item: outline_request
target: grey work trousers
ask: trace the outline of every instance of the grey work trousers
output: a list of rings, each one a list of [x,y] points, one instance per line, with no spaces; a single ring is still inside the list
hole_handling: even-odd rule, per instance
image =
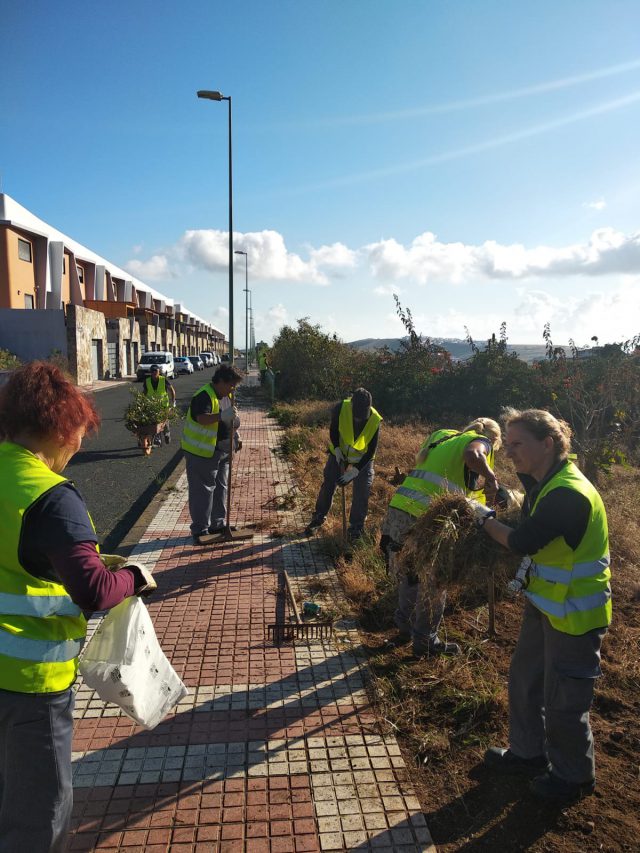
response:
[[[186,467],[191,523],[190,527],[192,534],[196,537],[207,533],[211,530],[225,526],[229,465],[229,454],[216,449],[212,457],[206,458],[185,452]]]
[[[353,482],[352,502],[349,517],[349,536],[360,536],[363,532],[368,510],[369,496],[374,477],[374,471],[373,460],[370,460],[359,472]],[[334,494],[338,486],[337,481],[341,474],[339,464],[333,454],[329,452],[323,475],[323,482],[319,492],[311,522],[312,526],[319,526],[323,524],[332,505]]]
[[[28,694],[0,690],[0,853],[62,853],[65,849],[70,824],[73,801],[71,761],[74,696],[72,688],[59,693],[47,694]]]
[[[553,629],[548,618],[527,600],[519,638],[511,661],[509,677],[510,747],[517,756],[529,758],[546,754],[554,773],[570,784],[583,784],[596,778],[593,740],[589,719],[589,712],[593,699],[596,678],[600,676],[600,648],[607,628],[596,629],[578,637]]]
[[[398,553],[391,553],[389,560],[390,573],[395,574],[398,584],[398,605],[394,615],[394,622],[399,631],[406,634],[411,634],[414,652],[418,654],[425,654],[437,639],[437,632],[442,621],[446,600],[446,590],[427,591],[422,584],[409,577],[404,573],[398,573],[396,566],[399,557]]]
[[[409,578],[405,573],[398,570],[400,551],[390,549],[386,554],[390,574],[396,578],[398,586],[398,603],[394,616],[394,623],[400,632],[411,635],[415,654],[425,654],[437,638],[437,632],[442,620],[446,601],[446,590],[427,590],[414,578]],[[403,546],[407,536],[417,521],[415,517],[395,507],[389,507],[380,531],[390,538],[396,546]]]

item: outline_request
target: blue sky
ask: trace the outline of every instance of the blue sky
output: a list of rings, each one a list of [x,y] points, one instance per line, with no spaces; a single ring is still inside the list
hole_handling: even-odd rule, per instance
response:
[[[465,325],[477,340],[487,336],[505,319],[512,342],[537,343],[548,320],[556,341],[620,340],[640,332],[640,5],[634,0],[540,0],[536,3],[465,0],[185,0],[181,3],[132,0],[101,4],[77,0],[29,0],[3,4],[0,44],[4,72],[0,92],[0,166],[3,190],[43,219],[221,327],[227,325],[227,105],[196,99],[198,88],[218,89],[233,98],[235,248],[247,249],[257,337],[269,339],[282,324],[306,316],[345,339],[396,336],[401,330],[393,309],[393,292],[411,309],[422,333],[463,338]],[[243,344],[243,258],[237,259],[236,343]]]

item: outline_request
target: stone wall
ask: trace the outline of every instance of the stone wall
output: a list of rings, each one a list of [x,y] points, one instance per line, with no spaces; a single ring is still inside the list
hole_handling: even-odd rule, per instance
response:
[[[93,381],[92,368],[92,340],[99,340],[99,374],[97,378],[102,379],[108,370],[107,333],[106,320],[103,314],[80,306],[69,304],[67,308],[67,351],[70,371],[79,386],[89,384]],[[55,313],[48,311],[44,313]]]

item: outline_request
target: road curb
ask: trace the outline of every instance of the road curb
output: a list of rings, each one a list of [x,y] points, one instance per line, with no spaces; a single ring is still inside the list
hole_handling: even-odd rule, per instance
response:
[[[184,458],[182,458],[165,481],[118,545],[113,548],[124,557],[130,556],[132,549],[137,545],[169,493],[172,492],[186,468]]]

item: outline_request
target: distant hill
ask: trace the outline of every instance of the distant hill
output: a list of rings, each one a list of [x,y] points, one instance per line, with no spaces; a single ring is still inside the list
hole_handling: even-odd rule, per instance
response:
[[[400,347],[402,341],[408,338],[389,338],[383,339],[367,338],[351,342],[347,345],[359,350],[372,351],[380,348],[387,347],[392,351],[397,351]],[[466,341],[459,339],[451,339],[431,338],[432,342],[441,346],[448,351],[454,360],[465,360],[472,356],[472,351]],[[518,357],[529,363],[545,357],[545,345],[519,344],[507,344],[508,351],[517,353]],[[476,341],[477,345],[481,348],[485,341]]]

